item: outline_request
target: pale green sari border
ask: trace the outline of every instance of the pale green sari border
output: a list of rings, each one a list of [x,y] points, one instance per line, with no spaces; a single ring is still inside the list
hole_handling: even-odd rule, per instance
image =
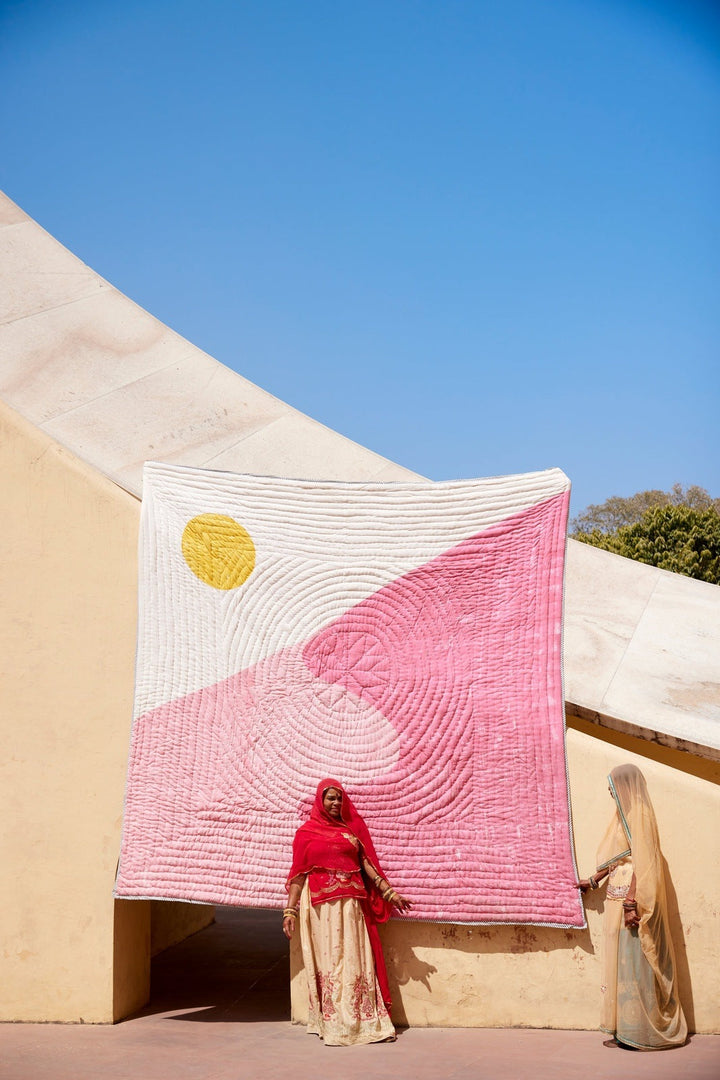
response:
[[[623,828],[629,844],[632,844],[631,833],[626,818],[619,800],[615,786],[610,774],[608,780],[611,792],[616,804],[620,817]],[[616,862],[632,854],[630,846],[628,849],[614,856],[596,868],[598,871],[606,868]]]

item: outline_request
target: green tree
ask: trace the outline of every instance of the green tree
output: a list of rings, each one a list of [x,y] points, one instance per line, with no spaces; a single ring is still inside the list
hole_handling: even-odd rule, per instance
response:
[[[656,505],[646,509],[634,523],[621,525],[613,531],[603,531],[598,528],[588,531],[576,531],[574,535],[576,539],[632,559],[664,569],[720,585],[720,514],[714,504],[718,500],[711,500],[709,505],[703,509],[681,504]]]
[[[712,498],[704,488],[694,485],[686,488],[676,483],[669,492],[656,489],[643,491],[629,497],[612,496],[600,504],[591,504],[571,522],[571,534],[577,536],[581,533],[591,533],[597,530],[603,533],[613,533],[623,526],[639,523],[650,508],[666,506],[685,506],[700,511],[713,507],[720,514],[720,498]]]

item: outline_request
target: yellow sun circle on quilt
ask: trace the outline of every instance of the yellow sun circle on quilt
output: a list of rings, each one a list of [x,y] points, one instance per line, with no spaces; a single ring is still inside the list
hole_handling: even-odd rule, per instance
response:
[[[232,517],[216,514],[202,514],[191,519],[184,528],[182,539],[182,553],[190,569],[200,580],[217,589],[228,590],[238,587],[249,577],[255,567],[255,547],[249,533]]]

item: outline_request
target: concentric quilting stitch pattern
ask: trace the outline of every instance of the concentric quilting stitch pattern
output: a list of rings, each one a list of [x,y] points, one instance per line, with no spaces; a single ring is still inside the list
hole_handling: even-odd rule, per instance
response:
[[[565,760],[561,652],[562,588],[569,482],[559,470],[480,480],[439,483],[324,483],[237,475],[149,463],[145,470],[140,549],[140,596],[135,707],[117,896],[171,898],[262,907],[282,906],[293,833],[307,814],[318,779],[331,774],[345,783],[369,825],[393,884],[415,900],[414,917],[459,922],[512,922],[582,926],[584,919],[574,879]]]

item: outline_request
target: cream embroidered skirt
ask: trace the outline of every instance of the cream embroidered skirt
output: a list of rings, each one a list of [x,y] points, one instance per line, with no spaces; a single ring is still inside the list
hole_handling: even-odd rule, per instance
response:
[[[312,907],[306,883],[301,896],[299,918],[300,939],[309,993],[309,1007],[308,1032],[318,1034],[327,1045],[357,1045],[393,1039],[395,1031],[382,998],[377,982],[372,951],[360,903],[357,899],[345,898],[328,901]]]

